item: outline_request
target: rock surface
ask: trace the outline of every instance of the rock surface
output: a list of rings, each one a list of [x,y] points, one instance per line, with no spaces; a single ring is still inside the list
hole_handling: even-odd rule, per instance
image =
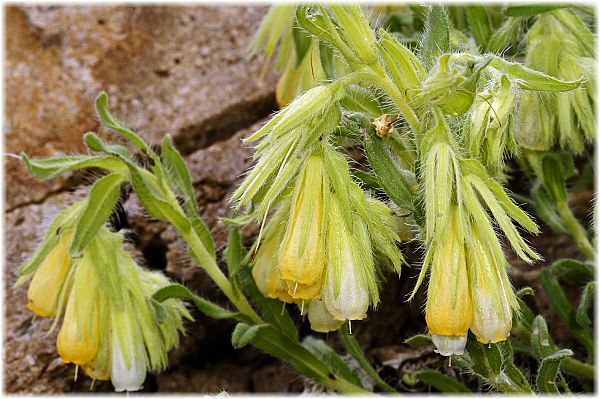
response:
[[[82,133],[99,128],[93,102],[101,90],[110,94],[110,106],[115,115],[154,144],[160,143],[165,133],[172,134],[177,145],[185,153],[190,153],[228,136],[269,114],[274,109],[274,74],[268,72],[262,82],[257,82],[264,61],[259,57],[250,61],[245,58],[246,48],[260,20],[266,11],[266,7],[160,7],[150,6],[128,7],[104,6],[88,7],[25,6],[6,8],[5,26],[6,48],[5,81],[6,117],[4,129],[6,136],[6,151],[15,154],[25,151],[33,157],[76,153],[82,150]],[[49,195],[71,185],[64,178],[45,183],[29,178],[21,163],[8,157],[5,162],[7,185],[6,205],[9,210],[23,204],[39,202]]]
[[[6,8],[5,121],[6,152],[16,154],[25,151],[33,157],[78,153],[83,150],[82,133],[99,129],[93,101],[100,91],[108,92],[113,113],[152,143],[157,145],[167,131],[186,155],[204,147],[221,159],[194,155],[198,176],[199,196],[205,198],[203,208],[213,226],[226,208],[222,200],[228,189],[223,182],[235,183],[231,176],[242,174],[250,153],[239,145],[239,137],[224,141],[228,149],[210,149],[211,144],[220,142],[272,112],[274,105],[275,74],[268,72],[261,83],[257,80],[264,62],[260,57],[252,60],[245,59],[246,48],[267,7],[154,7],[11,6]],[[34,320],[26,308],[26,287],[12,289],[19,265],[33,253],[53,215],[74,199],[69,190],[90,179],[76,174],[44,183],[31,178],[22,163],[13,157],[5,157],[6,199],[6,231],[14,238],[5,242],[6,266],[5,286],[6,318],[4,389],[8,392],[51,393],[89,390],[90,379],[83,378],[73,381],[73,368],[61,364],[54,345],[56,335],[45,336],[51,322],[47,319]],[[166,263],[155,262],[169,238],[161,236],[164,226],[158,226],[155,238],[150,227],[143,229],[138,243],[151,267],[164,268]],[[184,341],[182,348],[193,348],[208,335],[207,327],[219,330],[224,338],[230,334],[231,324],[203,320]],[[199,369],[207,381],[199,391],[234,390],[239,381],[219,379],[226,369],[217,367]],[[171,384],[161,388],[161,379],[148,378],[146,390],[178,390]],[[227,176],[220,176],[227,161],[239,162]],[[189,272],[215,292],[214,288],[198,275],[198,269],[194,266]],[[94,391],[112,390],[110,384],[95,383]],[[180,256],[171,249],[168,255],[182,264]],[[183,272],[178,272],[180,281],[191,281]],[[202,180],[203,169],[212,173]],[[177,351],[173,351],[176,368]],[[252,385],[249,379],[244,388]]]

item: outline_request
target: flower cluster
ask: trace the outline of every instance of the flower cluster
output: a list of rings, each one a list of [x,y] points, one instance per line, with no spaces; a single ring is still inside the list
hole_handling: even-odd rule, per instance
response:
[[[585,76],[585,83],[579,89],[554,95],[529,91],[522,98],[519,115],[522,126],[517,137],[519,144],[527,149],[541,151],[548,150],[558,143],[562,149],[577,153],[583,152],[585,142],[591,142],[595,134],[595,64],[594,55],[590,53],[589,46],[593,46],[594,40],[593,35],[589,43],[583,43],[564,27],[563,22],[572,25],[577,25],[578,17],[568,10],[555,10],[550,13],[542,13],[527,34],[527,53],[525,64],[531,68],[564,80],[574,80]]]
[[[253,274],[259,288],[265,295],[286,302],[299,304],[303,311],[307,309],[313,327],[320,331],[339,328],[342,320],[359,320],[365,318],[369,305],[376,306],[378,302],[378,276],[373,248],[390,259],[398,272],[403,259],[396,245],[399,240],[392,211],[380,201],[367,197],[358,185],[351,180],[348,161],[331,145],[329,136],[339,121],[339,113],[331,103],[321,103],[322,109],[304,112],[312,92],[332,98],[339,98],[332,87],[317,87],[306,93],[275,117],[276,123],[269,122],[250,139],[266,136],[257,147],[260,158],[256,166],[233,196],[240,207],[252,202],[256,219],[263,222],[263,228],[256,245]],[[304,114],[304,123],[297,127],[292,122]],[[265,223],[269,210],[273,211],[269,222]]]
[[[506,272],[508,265],[492,222],[494,220],[520,257],[529,262],[539,258],[518,233],[514,221],[530,232],[537,233],[537,227],[522,210],[513,203],[499,184],[490,177],[482,164],[476,159],[462,159],[456,151],[456,145],[444,120],[440,118],[438,124],[428,132],[423,144],[423,176],[425,180],[427,251],[417,287],[430,267],[430,276],[426,308],[426,319],[430,334],[438,352],[443,355],[462,354],[469,329],[474,333],[478,341],[484,343],[496,343],[504,340],[509,336],[512,324],[513,310],[518,310],[518,304]]]
[[[60,315],[64,313],[56,344],[58,353],[64,363],[72,363],[82,368],[87,375],[96,380],[111,380],[116,391],[132,391],[140,389],[145,379],[147,371],[156,371],[167,367],[167,352],[178,344],[180,332],[184,333],[183,318],[192,319],[181,300],[171,299],[159,303],[151,299],[152,294],[160,288],[170,284],[169,280],[161,274],[143,270],[123,248],[123,236],[102,226],[85,248],[80,258],[74,258],[69,255],[75,232],[75,223],[84,204],[79,202],[62,212],[50,228],[38,252],[21,270],[22,276],[16,285],[21,285],[31,278],[28,290],[28,308],[38,316],[55,318],[52,330],[59,323]]]

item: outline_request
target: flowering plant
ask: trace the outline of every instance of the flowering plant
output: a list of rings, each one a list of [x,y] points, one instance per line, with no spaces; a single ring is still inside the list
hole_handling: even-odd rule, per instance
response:
[[[146,371],[164,368],[167,350],[177,345],[184,320],[191,317],[181,300],[189,300],[206,315],[239,321],[231,337],[235,347],[253,345],[290,363],[296,370],[317,383],[342,392],[365,392],[365,388],[337,353],[323,341],[308,337],[302,340],[285,304],[296,304],[315,332],[338,332],[343,345],[381,390],[396,391],[375,372],[351,334],[351,321],[365,319],[378,304],[383,275],[400,272],[406,262],[399,243],[413,240],[425,248],[420,272],[410,299],[427,280],[426,333],[406,340],[415,347],[433,344],[434,350],[500,392],[570,392],[562,371],[589,380],[594,368],[553,343],[543,317],[534,315],[522,299],[530,290],[513,290],[503,241],[528,265],[541,258],[524,237],[524,232],[539,234],[539,227],[506,188],[513,159],[533,181],[529,211],[558,231],[570,235],[589,262],[596,255],[586,232],[568,206],[566,184],[573,156],[582,152],[595,136],[593,38],[579,12],[565,6],[512,6],[499,17],[494,9],[470,5],[461,17],[458,7],[399,8],[391,14],[412,18],[406,29],[420,40],[416,42],[367,16],[359,5],[274,6],[261,25],[250,50],[272,56],[279,42],[276,65],[284,70],[276,92],[282,110],[245,140],[255,145],[255,165],[230,199],[237,214],[230,222],[230,242],[225,254],[227,274],[219,268],[213,240],[199,213],[188,169],[167,134],[159,154],[107,111],[107,95],[98,96],[97,109],[103,123],[123,137],[150,162],[143,168],[127,146],[103,142],[95,133],[87,133],[84,141],[93,155],[32,160],[22,155],[33,176],[47,179],[78,168],[97,167],[108,172],[94,183],[85,201],[74,204],[55,220],[37,254],[22,267],[20,285],[31,278],[28,307],[39,316],[58,317],[65,312],[56,347],[64,362],[78,364],[92,379],[111,379],[117,390],[136,390],[143,383]],[[225,294],[235,309],[226,309],[139,267],[123,248],[123,236],[106,228],[122,184],[129,184],[150,216],[171,223],[188,245],[190,256]],[[541,283],[559,313],[568,319],[574,314],[554,276],[569,268],[559,263],[540,273]],[[586,285],[584,301],[569,326],[592,354],[593,343],[588,313],[594,282]],[[465,391],[464,384],[431,370],[402,377],[407,386],[421,381],[443,391]],[[497,55],[519,36],[525,20],[534,23],[526,35],[525,64]],[[535,387],[516,366],[513,348],[540,361]],[[238,228],[255,221],[261,229],[249,251],[243,249]],[[364,149],[363,169],[350,167],[349,146]],[[572,261],[569,265],[590,281],[589,263]],[[546,62],[547,52],[563,51],[556,64]]]

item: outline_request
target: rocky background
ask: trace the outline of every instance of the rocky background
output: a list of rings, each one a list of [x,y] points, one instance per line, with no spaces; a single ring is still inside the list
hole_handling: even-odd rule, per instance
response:
[[[110,108],[124,123],[155,145],[169,132],[188,161],[203,214],[221,250],[228,234],[220,219],[229,215],[227,199],[251,164],[252,150],[241,143],[241,139],[253,131],[275,110],[274,89],[277,77],[269,70],[259,82],[264,59],[246,59],[246,48],[267,7],[150,7],[75,7],[25,6],[5,8],[5,117],[3,126],[5,143],[5,268],[4,389],[7,393],[43,393],[112,391],[111,383],[92,383],[82,375],[75,381],[75,367],[62,364],[54,346],[56,333],[47,335],[51,320],[33,318],[26,308],[26,287],[13,289],[19,265],[32,255],[52,218],[83,192],[95,176],[81,172],[45,183],[31,178],[20,161],[11,155],[24,151],[32,157],[77,153],[83,150],[82,134],[89,130],[108,135],[99,125],[93,105],[98,92],[105,91],[110,95]],[[297,375],[289,366],[250,347],[235,351],[229,343],[233,322],[211,320],[195,313],[196,321],[188,324],[188,334],[171,356],[170,368],[160,375],[148,375],[144,390],[150,392],[299,392],[318,389]],[[353,324],[354,334],[385,379],[398,386],[400,373],[427,367],[453,372],[440,357],[428,350],[414,350],[401,343],[405,338],[424,330],[422,312],[423,292],[408,307],[404,302],[416,275],[415,267],[407,269],[401,281],[391,275],[383,288],[383,305],[365,321]],[[207,276],[186,258],[184,245],[170,226],[146,218],[134,197],[126,197],[114,223],[130,231],[135,249],[148,267],[158,269],[210,299],[226,303]],[[516,286],[534,285],[539,268],[562,256],[578,256],[566,237],[544,235],[531,240],[547,260],[533,267],[517,263],[513,275]],[[554,315],[550,315],[558,343],[572,340]],[[409,244],[403,249],[416,266],[421,254]],[[546,314],[549,310],[541,293],[532,304]],[[303,333],[308,330],[299,313],[295,318]],[[320,337],[337,346],[335,334]],[[585,212],[588,197],[580,198]],[[253,234],[252,228],[244,233],[248,240]]]

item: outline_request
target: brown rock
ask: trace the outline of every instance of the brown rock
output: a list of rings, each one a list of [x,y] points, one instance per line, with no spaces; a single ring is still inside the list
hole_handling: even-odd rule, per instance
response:
[[[75,153],[83,150],[82,133],[99,128],[93,105],[97,93],[103,90],[111,95],[111,107],[116,115],[154,144],[159,144],[165,133],[171,133],[180,149],[186,154],[217,141],[268,114],[274,107],[274,74],[268,74],[262,83],[257,82],[263,62],[260,58],[248,61],[245,57],[246,47],[267,7],[80,7],[54,7],[24,6],[7,8],[6,20],[6,151],[17,154],[23,150],[34,157]],[[62,178],[46,183],[31,179],[17,160],[8,157],[5,161],[8,185],[7,208],[11,209],[22,204],[41,201],[50,193],[59,191],[69,184]]]

